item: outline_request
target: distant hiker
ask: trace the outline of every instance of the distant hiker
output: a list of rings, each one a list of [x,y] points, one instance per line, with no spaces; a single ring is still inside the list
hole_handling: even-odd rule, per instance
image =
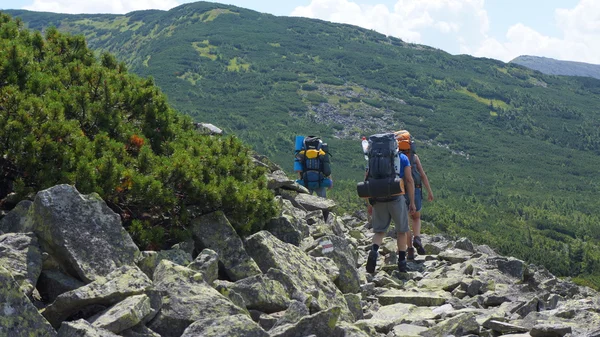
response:
[[[309,190],[310,194],[316,193],[318,197],[326,198],[326,188],[332,188],[333,184],[331,177],[330,153],[327,144],[322,141],[319,137],[313,136],[296,136],[296,143],[294,169],[299,175],[298,183],[304,186]]]
[[[425,255],[426,253],[421,241],[420,235],[421,227],[420,211],[422,207],[422,184],[426,187],[428,195],[428,201],[433,201],[434,197],[429,183],[428,178],[416,153],[414,141],[407,130],[402,130],[395,133],[398,141],[399,150],[409,158],[411,166],[412,175],[415,186],[414,197],[416,211],[411,214],[412,224],[412,235],[409,231],[407,238],[407,260],[414,260],[415,256],[415,247],[419,255]]]
[[[394,221],[397,239],[398,259],[398,271],[407,272],[406,251],[406,238],[409,231],[408,218],[408,211],[412,214],[415,210],[414,199],[414,184],[412,177],[410,163],[408,157],[398,151],[398,143],[393,133],[371,135],[369,139],[369,144],[367,152],[368,164],[365,180],[357,185],[357,191],[360,197],[368,197],[369,203],[372,209],[372,228],[374,233],[372,247],[367,257],[366,271],[374,274],[378,256],[378,250],[383,241],[392,220]],[[408,195],[411,201],[407,209],[404,186],[408,192]]]

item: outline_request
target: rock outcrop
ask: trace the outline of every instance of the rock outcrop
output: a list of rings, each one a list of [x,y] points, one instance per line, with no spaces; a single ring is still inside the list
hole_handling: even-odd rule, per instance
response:
[[[73,186],[61,185],[39,192],[32,202],[21,202],[0,221],[0,336],[128,336],[142,337],[243,336],[247,337],[364,336],[398,337],[403,336],[600,336],[600,295],[595,291],[555,277],[546,270],[517,259],[498,255],[489,247],[476,245],[464,238],[453,239],[442,235],[422,235],[427,254],[409,262],[407,274],[397,272],[394,238],[385,237],[375,274],[367,274],[364,268],[372,234],[363,218],[348,215],[337,216],[334,202],[309,195],[279,174],[272,185],[282,212],[265,225],[265,229],[244,239],[238,236],[223,213],[217,212],[192,219],[193,242],[183,242],[168,250],[139,252],[116,215],[95,195],[80,195]]]
[[[38,238],[42,249],[54,257],[60,264],[63,269],[84,281],[88,282],[107,275],[117,268],[124,265],[133,265],[140,252],[122,225],[119,215],[112,211],[97,194],[81,195],[73,186],[65,185],[59,185],[52,188],[39,192],[36,196],[27,217],[26,223],[31,223],[31,227]]]

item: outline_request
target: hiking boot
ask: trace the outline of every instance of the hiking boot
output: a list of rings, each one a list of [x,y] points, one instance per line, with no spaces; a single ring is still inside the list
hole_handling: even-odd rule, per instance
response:
[[[366,269],[367,272],[370,273],[374,273],[377,261],[378,253],[372,250],[369,253],[367,260]]]
[[[398,263],[398,269],[400,273],[406,273],[407,271],[407,261],[405,260],[399,260]]]
[[[416,236],[415,236],[413,240],[413,244],[414,248],[416,248],[418,254],[421,255],[426,255],[426,253],[421,241],[420,237]]]
[[[415,249],[413,247],[409,247],[407,250],[407,260],[409,260],[411,261],[415,259]]]

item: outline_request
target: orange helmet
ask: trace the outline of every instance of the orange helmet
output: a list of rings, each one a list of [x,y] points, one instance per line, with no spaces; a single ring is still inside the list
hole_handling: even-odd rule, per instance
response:
[[[410,133],[406,130],[402,130],[394,132],[396,139],[398,142],[398,149],[401,151],[411,150],[411,145],[412,141]]]

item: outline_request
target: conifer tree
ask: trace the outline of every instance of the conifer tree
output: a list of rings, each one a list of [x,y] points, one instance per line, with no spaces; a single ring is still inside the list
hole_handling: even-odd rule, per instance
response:
[[[134,237],[142,246],[159,247],[172,239],[180,239],[190,216],[221,210],[227,214],[238,232],[245,234],[260,230],[265,222],[276,213],[273,195],[267,188],[263,169],[251,163],[249,148],[234,136],[214,137],[197,133],[190,119],[174,111],[151,78],[142,79],[129,73],[112,55],[105,53],[97,60],[83,37],[63,34],[51,27],[43,34],[25,29],[22,22],[0,13],[0,169],[0,200],[13,191],[23,199],[37,191],[62,183],[74,184],[81,193],[97,192],[114,210],[120,213]]]

